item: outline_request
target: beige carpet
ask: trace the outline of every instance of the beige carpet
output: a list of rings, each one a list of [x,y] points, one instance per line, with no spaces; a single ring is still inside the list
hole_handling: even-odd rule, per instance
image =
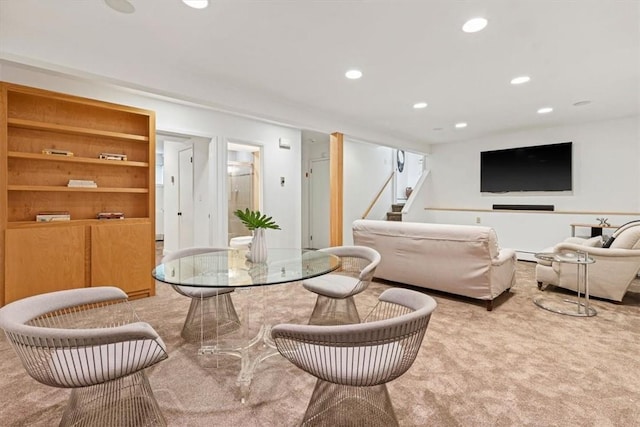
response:
[[[540,293],[533,278],[534,263],[518,262],[517,285],[499,300],[492,312],[487,312],[483,303],[427,291],[439,301],[417,360],[408,373],[388,385],[401,426],[640,426],[640,281],[636,280],[622,304],[591,300],[598,314],[591,318],[577,318],[550,313],[533,305],[532,298]],[[148,370],[148,377],[170,426],[294,426],[299,422],[308,402],[315,380],[277,355],[258,366],[247,403],[241,404],[235,382],[240,362],[232,357],[198,356],[195,345],[184,343],[179,334],[188,301],[163,284],[157,284],[157,296],[132,302],[141,317],[152,324],[167,342],[170,358]],[[49,426],[58,424],[69,392],[41,385],[26,375],[15,354],[3,337],[0,343],[0,426]],[[235,293],[233,297],[238,309],[250,304],[254,314],[261,311],[256,304],[263,300],[268,318],[275,323],[290,320],[304,322],[313,307],[314,296],[296,284],[269,287],[266,292]],[[375,283],[356,299],[360,313],[366,313],[387,284]],[[249,320],[254,333],[261,320],[256,315]],[[566,294],[558,290],[547,290],[547,294],[558,298]]]

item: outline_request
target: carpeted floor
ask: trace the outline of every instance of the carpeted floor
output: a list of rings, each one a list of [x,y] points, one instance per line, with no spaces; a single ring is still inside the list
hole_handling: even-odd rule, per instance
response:
[[[533,277],[534,263],[518,262],[516,285],[498,300],[493,312],[487,312],[483,303],[429,291],[439,304],[432,318],[418,358],[410,370],[388,386],[401,426],[640,426],[640,370],[637,365],[640,348],[640,281],[636,280],[621,305],[592,299],[598,314],[591,318],[578,318],[554,314],[533,305],[532,298],[540,293]],[[243,405],[235,382],[240,362],[233,357],[198,355],[196,345],[185,343],[180,336],[180,330],[189,302],[166,285],[157,283],[157,296],[132,302],[140,316],[156,329],[168,345],[171,357],[146,371],[165,417],[171,426],[295,426],[302,417],[316,380],[277,355],[258,365],[247,402]],[[0,341],[0,426],[52,426],[59,422],[69,392],[41,385],[27,376],[4,336]],[[314,296],[297,284],[272,286],[264,291],[236,292],[233,297],[237,308],[252,307],[253,315],[263,310],[270,322],[305,322],[314,304]],[[376,282],[356,298],[360,313],[366,313],[374,305],[378,295],[389,285]],[[261,321],[260,316],[252,316],[250,326],[254,332]],[[551,289],[545,293],[559,298],[567,294]]]

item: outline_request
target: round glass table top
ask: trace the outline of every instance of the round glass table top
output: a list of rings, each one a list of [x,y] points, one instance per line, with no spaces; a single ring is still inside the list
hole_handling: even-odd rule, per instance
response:
[[[186,256],[163,263],[155,267],[152,272],[153,277],[159,281],[174,285],[198,287],[245,287],[271,285],[303,280],[328,273],[337,269],[341,263],[339,257],[324,252],[311,250],[270,248],[268,252],[268,260],[264,263],[253,263],[247,260],[245,256],[246,251],[235,249],[212,250],[212,252]]]
[[[555,262],[575,264],[590,264],[596,261],[585,253],[580,252],[576,252],[548,253],[544,252],[542,253],[536,253],[535,257],[539,259],[551,262]]]

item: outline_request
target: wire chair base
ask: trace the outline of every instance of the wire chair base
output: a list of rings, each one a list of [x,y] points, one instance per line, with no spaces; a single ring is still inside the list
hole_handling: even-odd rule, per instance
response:
[[[191,299],[190,307],[185,320],[181,334],[182,338],[189,342],[196,342],[213,340],[217,337],[230,333],[239,329],[241,324],[239,317],[236,311],[231,298],[231,293],[226,293],[215,296],[201,299],[196,297]]]
[[[385,427],[398,426],[398,422],[385,384],[367,387],[359,387],[334,384],[318,379],[301,425],[306,427],[317,426],[342,426]]]
[[[166,422],[161,412],[144,371],[140,371],[120,379],[92,386],[72,389],[68,405],[59,426],[167,426]]]
[[[342,299],[332,298],[321,295],[318,295],[314,308],[309,320],[309,325],[335,325],[360,323],[360,317],[357,310],[353,296]]]

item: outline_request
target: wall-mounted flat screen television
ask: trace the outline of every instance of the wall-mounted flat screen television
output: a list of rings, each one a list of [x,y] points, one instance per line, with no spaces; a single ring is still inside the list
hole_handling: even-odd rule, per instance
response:
[[[481,152],[481,177],[480,182],[481,192],[494,192],[555,191],[572,191],[572,142],[564,142],[555,144],[532,146]]]

